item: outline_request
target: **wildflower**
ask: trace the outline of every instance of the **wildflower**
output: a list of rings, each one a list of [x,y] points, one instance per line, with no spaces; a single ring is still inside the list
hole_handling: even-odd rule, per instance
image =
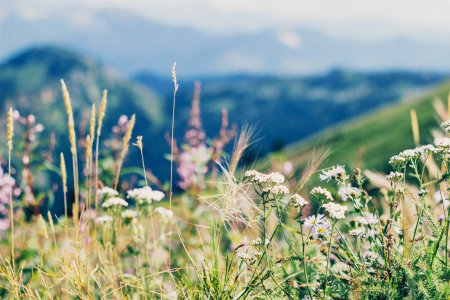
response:
[[[132,219],[137,217],[137,212],[134,210],[128,209],[124,211],[121,214],[122,218],[125,219]]]
[[[256,257],[255,255],[251,255],[247,253],[242,252],[238,252],[240,253],[237,253],[238,258],[239,258],[244,261],[249,265],[253,265],[256,261]]]
[[[252,182],[260,185],[268,183],[275,184],[277,185],[282,183],[285,181],[285,177],[281,174],[277,172],[273,172],[269,174],[264,174],[254,170],[250,170],[245,172],[244,176],[246,177]]]
[[[143,227],[138,221],[135,217],[133,220],[132,218],[132,238],[135,243],[140,244],[144,243],[145,241],[145,231]]]
[[[323,197],[327,200],[329,201],[333,201],[333,198],[331,194],[327,189],[320,187],[314,187],[311,191],[311,195],[315,196],[318,198]]]
[[[291,201],[292,201],[295,208],[299,210],[308,204],[308,201],[307,201],[301,196],[297,194],[295,194],[291,197]]]
[[[362,212],[362,216],[359,216],[354,220],[360,224],[365,225],[374,225],[378,223],[378,219],[377,216],[371,213]]]
[[[399,172],[393,172],[391,171],[386,177],[387,180],[392,183],[400,182],[404,178],[404,174]]]
[[[325,219],[324,218],[321,222],[316,224],[316,226],[313,226],[311,230],[311,235],[312,233],[313,237],[317,239],[319,237],[325,237],[329,235],[331,226],[329,221]]]
[[[204,187],[204,178],[208,171],[208,164],[210,161],[213,154],[213,149],[203,144],[196,147],[191,147],[184,151],[179,155],[178,162],[178,166],[177,171],[180,177],[179,186],[183,189],[188,189],[195,186],[200,187]]]
[[[337,219],[341,219],[345,218],[345,212],[348,210],[346,206],[338,205],[340,204],[332,203],[331,202],[323,205],[323,207],[329,214],[331,218]]]
[[[359,228],[353,229],[349,231],[349,235],[355,236],[359,238],[364,237],[366,233],[364,228],[360,227]]]
[[[448,132],[450,132],[450,120],[448,121],[447,121],[441,124],[442,129],[443,128]]]
[[[143,187],[134,189],[127,192],[128,198],[131,198],[136,200],[139,204],[143,204],[145,203],[149,204],[153,201],[160,201],[165,197],[164,193],[160,191],[154,190],[147,186]]]
[[[108,208],[117,206],[118,207],[122,206],[127,207],[128,205],[128,204],[124,199],[117,197],[112,197],[103,203],[102,206],[104,208]]]
[[[159,207],[155,209],[155,212],[159,213],[163,221],[167,223],[171,221],[172,220],[174,215],[172,211],[163,207]]]
[[[318,224],[322,223],[324,219],[324,215],[320,214],[316,215],[318,216],[314,216],[314,215],[309,217],[304,220],[304,225],[307,227],[313,227]]]
[[[106,186],[101,189],[100,188],[97,192],[101,197],[105,196],[108,197],[113,197],[118,195],[118,192],[116,190]]]
[[[439,150],[446,149],[450,148],[450,138],[444,137],[440,138],[438,138],[434,140],[434,143],[438,149]]]
[[[338,191],[338,193],[341,197],[342,201],[347,201],[347,199],[355,199],[361,196],[362,193],[360,189],[354,187],[348,186],[343,186],[345,187],[341,187]]]
[[[262,239],[258,237],[259,238],[257,238],[249,243],[250,246],[258,246],[263,245]],[[271,244],[270,243],[270,242],[267,238],[265,241],[265,245]]]
[[[113,221],[113,218],[110,216],[101,216],[97,218],[96,221],[97,224],[102,224],[109,223]]]
[[[320,174],[320,179],[321,181],[325,181],[326,180],[327,182],[332,179],[339,180],[337,181],[342,181],[348,178],[347,173],[346,175],[345,167],[340,165],[338,165],[326,170],[322,171],[322,174]]]
[[[284,182],[285,181],[285,177],[281,174],[277,172],[273,172],[269,174],[268,175],[269,181],[275,184],[280,184]]]
[[[390,158],[389,163],[391,165],[394,167],[400,168],[405,167],[408,162],[415,159],[419,158],[423,152],[425,148],[422,148],[418,147],[420,148],[411,149],[407,149],[394,156]]]
[[[281,196],[289,193],[289,191],[287,187],[283,185],[276,185],[274,186],[268,187],[263,189],[263,193],[267,193],[276,196]]]

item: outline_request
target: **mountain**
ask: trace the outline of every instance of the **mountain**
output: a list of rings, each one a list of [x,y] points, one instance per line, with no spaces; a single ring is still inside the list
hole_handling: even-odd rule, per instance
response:
[[[164,132],[168,130],[168,117],[164,115],[165,109],[161,99],[154,90],[143,87],[123,78],[90,58],[61,48],[51,47],[33,47],[12,57],[0,65],[0,112],[5,120],[5,112],[8,107],[18,109],[21,115],[34,114],[37,122],[42,123],[45,127],[45,131],[41,134],[42,142],[46,144],[51,132],[55,132],[57,144],[53,155],[56,159],[59,149],[69,155],[67,132],[67,117],[61,92],[60,79],[64,79],[71,95],[76,125],[78,129],[78,136],[82,141],[87,134],[86,127],[93,102],[97,103],[97,109],[100,102],[103,89],[108,89],[108,104],[102,132],[102,142],[113,136],[111,130],[122,115],[130,116],[135,113],[137,122],[133,136],[144,135],[144,142],[156,141],[152,147],[145,147],[145,154],[149,159],[148,163],[157,169],[165,169],[167,162],[161,156],[169,149],[164,142]],[[126,165],[139,165],[140,160],[138,155],[130,155]],[[84,151],[80,146],[80,155],[84,157]]]
[[[259,156],[280,150],[285,146],[303,139],[346,120],[359,116],[382,106],[413,98],[426,93],[429,89],[447,78],[444,74],[404,72],[399,71],[366,73],[342,70],[334,70],[320,75],[300,77],[262,76],[239,75],[233,76],[211,77],[200,79],[202,83],[201,104],[204,125],[210,136],[216,133],[220,124],[220,112],[222,107],[228,108],[230,120],[240,126],[247,124],[256,127],[257,145],[254,150]],[[188,80],[180,80],[176,117],[179,131],[187,121],[189,105],[193,92],[193,82]],[[135,80],[165,96],[166,101],[170,101],[173,88],[170,81],[164,81],[153,75],[141,73],[135,76]]]
[[[445,39],[423,41],[401,38],[368,42],[338,39],[303,28],[295,28],[287,30],[268,30],[254,33],[226,35],[213,35],[190,28],[163,25],[124,10],[100,10],[96,13],[88,16],[70,12],[60,15],[54,14],[44,18],[27,19],[13,13],[0,16],[0,58],[5,58],[20,49],[38,44],[55,44],[88,54],[104,62],[125,74],[130,74],[140,71],[148,71],[161,75],[170,76],[172,62],[177,61],[179,74],[185,76],[216,75],[229,73],[276,74],[300,74],[321,73],[336,67],[361,70],[407,69],[420,71],[427,70],[449,71],[450,67],[449,41]]]
[[[204,127],[209,137],[215,137],[220,129],[222,107],[228,109],[230,122],[242,127],[245,123],[256,128],[255,146],[247,159],[252,160],[274,151],[278,151],[291,144],[351,118],[357,117],[376,108],[425,93],[432,87],[447,78],[446,74],[430,73],[392,72],[366,73],[338,70],[334,70],[320,75],[300,77],[237,75],[201,78],[202,89],[200,106],[202,113]],[[43,142],[49,139],[50,132],[56,132],[58,145],[55,154],[62,150],[68,153],[66,115],[58,81],[62,78],[66,81],[71,94],[80,138],[87,134],[85,128],[92,102],[99,103],[102,89],[109,89],[109,102],[105,120],[103,141],[113,136],[111,130],[121,116],[136,113],[136,125],[133,136],[143,135],[146,163],[159,178],[165,181],[169,172],[169,163],[164,157],[170,150],[164,139],[164,134],[170,131],[173,85],[170,77],[164,78],[146,73],[141,73],[130,80],[123,77],[89,57],[56,47],[33,47],[10,58],[0,65],[0,112],[3,116],[9,106],[19,109],[22,116],[33,112],[38,122],[45,124],[46,130],[42,135]],[[194,85],[192,80],[180,78],[175,120],[175,133],[178,143],[181,144],[189,115]],[[140,161],[134,146],[125,166],[139,166]]]

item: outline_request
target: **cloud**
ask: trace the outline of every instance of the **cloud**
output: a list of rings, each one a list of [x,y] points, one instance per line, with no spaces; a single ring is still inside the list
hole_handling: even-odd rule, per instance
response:
[[[51,14],[69,15],[78,14],[90,14],[99,10],[112,9],[125,9],[159,22],[170,24],[195,27],[204,31],[219,32],[225,33],[243,31],[251,31],[267,29],[281,29],[301,27],[313,28],[332,35],[370,40],[378,37],[382,38],[400,36],[420,36],[425,37],[438,36],[444,33],[450,33],[450,20],[447,13],[450,9],[450,1],[442,0],[396,0],[392,1],[380,0],[338,0],[334,1],[324,0],[282,0],[278,1],[268,0],[137,0],[130,1],[116,0],[42,0],[38,1],[28,0],[14,0],[9,3],[6,11],[13,12],[27,18],[42,18]],[[78,16],[77,20],[83,20],[83,16]],[[0,6],[0,10],[5,15],[4,9]]]

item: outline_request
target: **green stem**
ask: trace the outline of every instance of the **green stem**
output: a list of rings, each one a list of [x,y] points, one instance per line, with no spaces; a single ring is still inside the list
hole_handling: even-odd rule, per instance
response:
[[[333,234],[334,229],[336,222],[334,221],[332,225],[332,229],[331,230],[329,243],[327,253],[327,260],[325,277],[324,292],[324,294],[323,299],[327,298],[326,297],[327,288],[328,274],[330,262],[330,253],[332,244]]]

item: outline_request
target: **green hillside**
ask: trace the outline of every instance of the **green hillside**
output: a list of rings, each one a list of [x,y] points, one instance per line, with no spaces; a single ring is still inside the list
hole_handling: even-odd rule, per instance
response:
[[[287,148],[283,151],[272,155],[272,159],[279,160],[289,160],[301,167],[310,159],[314,149],[325,148],[331,149],[330,154],[321,167],[326,167],[338,164],[345,164],[351,168],[356,167],[381,171],[389,169],[388,159],[393,155],[409,147],[414,147],[411,123],[410,110],[415,109],[418,116],[420,135],[420,142],[424,144],[432,142],[431,129],[438,127],[439,123],[433,104],[435,98],[446,99],[450,89],[450,83],[446,83],[435,89],[426,96],[419,99],[403,101],[399,104],[389,106],[377,111],[344,123],[322,132],[308,139]],[[262,166],[268,167],[267,161]]]
[[[137,122],[133,136],[143,135],[146,142],[158,140],[153,146],[144,148],[145,154],[149,159],[149,165],[155,169],[168,169],[167,161],[160,159],[168,148],[163,139],[164,132],[168,130],[168,119],[165,115],[164,104],[159,96],[150,88],[145,88],[122,77],[118,74],[88,57],[61,48],[44,46],[30,48],[14,56],[0,65],[0,114],[2,120],[6,120],[5,115],[7,108],[12,107],[19,110],[20,114],[24,116],[31,114],[35,115],[37,122],[43,124],[45,128],[44,132],[39,135],[44,148],[49,140],[51,133],[55,133],[57,144],[53,154],[55,158],[59,150],[68,153],[67,144],[67,117],[61,92],[60,79],[64,79],[70,91],[76,122],[79,140],[81,147],[86,134],[86,127],[90,114],[92,103],[97,103],[97,109],[100,102],[103,89],[108,89],[108,105],[102,133],[104,142],[113,135],[112,129],[122,115],[130,116],[135,113]],[[137,157],[130,155],[125,166],[138,165],[140,162]],[[0,138],[4,141],[4,132],[0,132]]]

